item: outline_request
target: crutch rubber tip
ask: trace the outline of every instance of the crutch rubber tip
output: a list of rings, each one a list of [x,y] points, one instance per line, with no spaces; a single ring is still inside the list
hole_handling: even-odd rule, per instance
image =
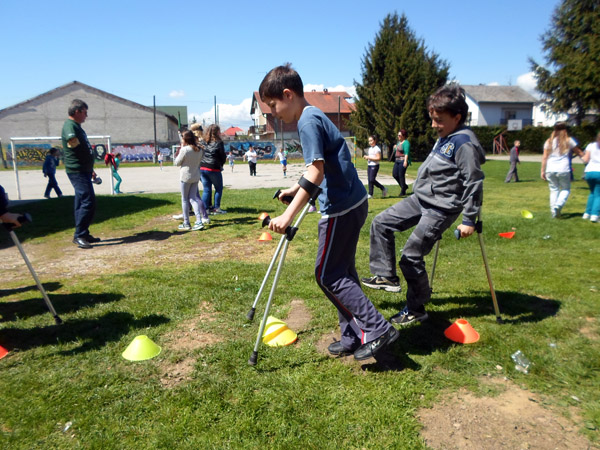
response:
[[[251,309],[247,314],[247,316],[246,316],[249,321],[252,321],[254,317],[255,313],[255,308],[251,308]]]
[[[248,364],[252,366],[255,366],[257,362],[258,353],[257,351],[253,351],[253,352],[249,360],[248,359]]]
[[[61,318],[57,316],[55,316],[54,319],[55,319],[55,323],[58,325],[62,324],[63,322]]]
[[[499,324],[503,324],[504,322],[502,318],[500,317],[496,317],[496,322]]]

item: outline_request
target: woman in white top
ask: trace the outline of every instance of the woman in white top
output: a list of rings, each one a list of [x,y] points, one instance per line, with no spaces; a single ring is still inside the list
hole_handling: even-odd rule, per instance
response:
[[[367,154],[362,157],[368,161],[367,173],[368,175],[368,198],[372,198],[374,189],[375,186],[382,190],[382,197],[387,197],[387,189],[380,183],[376,179],[379,168],[379,163],[383,154],[377,143],[377,139],[373,134],[368,137],[369,148]]]
[[[203,154],[200,148],[197,144],[196,137],[193,132],[188,130],[183,133],[181,139],[182,148],[177,153],[175,159],[175,165],[180,167],[181,196],[182,200],[183,222],[178,228],[182,230],[200,230],[204,228],[204,223],[208,223],[208,216],[204,204],[200,198],[198,192],[198,185],[200,178],[200,174],[199,169]],[[195,226],[190,227],[189,211],[190,203],[191,203],[196,219]]]
[[[571,174],[571,161],[574,153],[581,157],[584,153],[578,148],[576,140],[568,136],[566,123],[562,122],[555,123],[554,130],[549,139],[545,142],[541,170],[541,178],[548,181],[550,192],[550,206],[552,217],[559,217],[562,209],[566,202],[570,194]]]
[[[585,172],[585,179],[589,185],[590,191],[585,212],[582,217],[584,219],[590,219],[591,222],[599,222],[600,206],[600,131],[596,137],[596,141],[589,144],[586,148],[584,156],[582,157],[583,161],[586,165]]]

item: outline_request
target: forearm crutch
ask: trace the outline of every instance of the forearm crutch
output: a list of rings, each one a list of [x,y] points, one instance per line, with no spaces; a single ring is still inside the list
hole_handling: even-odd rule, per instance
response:
[[[492,299],[497,323],[504,323],[501,317],[493,283],[483,240],[482,232],[483,226],[479,216],[475,225],[475,229],[477,233],[487,278],[490,289]],[[433,291],[433,281],[439,248],[440,240],[437,240],[433,264],[431,272],[430,287],[431,291]],[[456,229],[453,233],[458,241],[461,237],[460,234],[460,230]]]
[[[21,254],[42,295],[47,307],[54,318],[56,324],[61,324],[62,321],[55,310],[50,300],[26,254],[22,246],[13,229],[13,225],[8,223],[2,223],[8,232],[12,240],[17,247]],[[28,213],[19,217],[18,220],[22,223],[31,222],[31,217]]]
[[[264,288],[267,280],[271,272],[278,255],[281,252],[276,272],[273,281],[263,317],[259,329],[253,352],[247,363],[253,366],[257,364],[258,350],[268,316],[274,294],[281,272],[289,244],[294,237],[300,225],[307,213],[310,206],[314,206],[317,194],[310,199],[301,212],[294,225],[288,227],[282,237],[262,283],[253,305],[247,316],[249,320],[253,319],[257,303]],[[268,216],[263,219],[263,226],[268,225],[272,219]],[[279,190],[275,193],[274,198],[279,197]],[[285,199],[291,201],[292,197]]]

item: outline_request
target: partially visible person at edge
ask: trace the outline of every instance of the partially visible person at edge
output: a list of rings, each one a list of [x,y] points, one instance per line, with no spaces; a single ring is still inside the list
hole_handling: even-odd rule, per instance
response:
[[[44,177],[48,177],[48,181],[44,196],[45,198],[49,199],[52,189],[54,189],[58,197],[62,197],[62,192],[57,182],[56,177],[56,167],[60,164],[59,155],[59,151],[56,147],[51,148],[46,156],[43,166],[43,171]]]
[[[515,182],[519,182],[518,174],[517,169],[517,164],[520,164],[519,156],[520,142],[519,140],[515,140],[514,145],[511,149],[509,155],[509,159],[510,167],[505,179],[505,183],[509,183],[514,175]]]
[[[329,353],[334,356],[353,355],[357,361],[371,358],[398,338],[399,333],[380,313],[362,291],[355,266],[355,256],[359,235],[368,213],[367,195],[352,163],[350,152],[344,139],[336,127],[321,110],[309,104],[304,96],[303,83],[298,73],[289,64],[272,69],[265,77],[259,88],[260,97],[270,108],[273,116],[287,123],[299,122],[297,126],[307,171],[292,187],[281,192],[278,200],[289,205],[281,215],[272,219],[269,225],[271,230],[282,234],[309,200],[319,194],[319,201],[322,217],[318,224],[318,249],[315,264],[315,280],[325,295],[337,309],[341,338],[328,346]],[[288,196],[294,197],[289,203]]]
[[[600,212],[600,131],[596,137],[596,141],[587,145],[584,156],[581,158],[586,165],[585,170],[585,179],[588,184],[590,191],[588,198],[585,212],[582,217],[584,219],[589,219],[591,222],[598,223]]]
[[[20,215],[15,213],[10,213],[8,210],[8,199],[4,189],[0,184],[0,222],[5,223],[9,223],[13,225],[13,228],[17,228],[21,226],[21,224],[18,220]]]
[[[74,207],[75,229],[73,241],[79,248],[87,249],[92,248],[92,243],[100,242],[99,238],[92,236],[89,231],[96,209],[96,200],[92,180],[96,180],[96,174],[93,169],[95,159],[93,150],[81,125],[86,119],[88,115],[88,105],[82,100],[74,99],[68,109],[68,118],[64,123],[61,136],[63,148],[63,156],[66,173],[75,191]]]
[[[367,171],[368,179],[368,198],[372,198],[374,191],[374,186],[378,187],[382,192],[382,197],[387,197],[387,188],[377,181],[376,177],[379,170],[379,165],[382,158],[382,152],[380,148],[377,144],[377,139],[375,135],[370,135],[368,139],[369,146],[368,153],[362,157],[368,161]]]
[[[552,218],[559,218],[563,208],[570,194],[571,178],[571,159],[576,155],[582,157],[583,153],[574,139],[568,135],[566,122],[559,122],[555,124],[554,129],[550,137],[545,141],[541,167],[541,178],[548,182],[550,193],[550,207]]]
[[[116,181],[116,183],[114,187],[114,193],[117,194],[121,194],[120,187],[122,180],[121,176],[119,175],[118,170],[120,165],[122,154],[118,152],[115,156],[114,161],[114,165],[110,165],[112,175],[113,177]]]
[[[227,211],[221,209],[221,203],[223,188],[223,178],[222,176],[223,166],[226,160],[226,155],[223,143],[220,136],[220,129],[218,125],[213,124],[208,126],[203,136],[204,140],[204,154],[202,159],[200,168],[201,180],[203,187],[202,200],[209,211],[213,214],[225,214]],[[212,190],[213,186],[215,190],[214,199],[214,205],[212,202]]]
[[[405,196],[408,188],[405,177],[408,166],[411,165],[410,144],[407,138],[408,138],[407,132],[405,129],[401,129],[398,133],[398,142],[393,149],[393,154],[395,158],[395,161],[393,169],[393,176],[398,183],[401,189],[400,196]]]

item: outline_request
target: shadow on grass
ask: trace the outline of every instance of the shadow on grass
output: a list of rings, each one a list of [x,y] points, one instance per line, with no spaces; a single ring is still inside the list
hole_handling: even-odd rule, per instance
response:
[[[73,210],[74,196],[65,196],[49,201],[40,201],[24,203],[11,207],[11,212],[18,213],[30,213],[34,222],[22,227],[16,231],[21,242],[66,230],[74,227]],[[96,212],[93,223],[97,224],[117,217],[129,215],[166,205],[172,205],[169,200],[128,195],[126,196],[97,196]],[[6,248],[14,244],[7,234],[5,239],[0,233],[0,249]]]
[[[145,241],[162,241],[168,239],[173,235],[182,234],[177,232],[155,231],[145,231],[147,232],[142,232],[129,236],[120,237],[116,238],[104,239],[100,242],[94,244],[93,247],[98,247],[116,245],[134,243]]]
[[[4,297],[34,290],[38,290],[37,285],[27,286],[18,288],[8,289],[0,289],[0,297]],[[51,282],[49,283],[44,283],[43,285],[46,291],[54,291],[59,289],[63,284],[56,282]],[[0,303],[0,309],[2,306]]]
[[[432,301],[433,304],[455,305],[445,310],[437,311],[431,307],[427,308],[429,319],[418,325],[412,325],[400,328],[400,337],[395,345],[401,348],[403,352],[422,354],[428,354],[441,349],[446,349],[455,345],[445,337],[444,332],[457,318],[464,318],[468,320],[473,317],[491,316],[495,317],[492,299],[489,293],[479,295],[451,297]],[[537,322],[556,315],[560,308],[560,301],[542,298],[516,292],[496,291],[501,317],[504,323],[518,324],[523,323]],[[381,307],[398,307],[397,303],[384,303]]]
[[[58,315],[74,312],[85,307],[93,306],[98,304],[115,302],[123,298],[123,294],[66,294],[50,295],[48,296]],[[1,318],[0,323],[24,319],[40,315],[47,314],[49,318],[51,317],[41,292],[38,291],[39,298],[10,302],[4,302],[0,303],[0,314]],[[45,283],[44,286],[47,293],[52,289],[47,288],[59,283]],[[33,289],[38,290],[36,285],[23,288],[23,292]]]
[[[110,312],[102,316],[93,318],[67,320],[62,324],[27,329],[11,328],[0,330],[0,344],[9,351],[17,349],[22,351],[34,348],[52,345],[63,345],[71,343],[80,344],[72,350],[57,352],[61,355],[74,355],[101,348],[110,342],[118,341],[133,329],[143,329],[159,325],[170,321],[166,317],[157,315],[150,315],[137,319],[133,314],[124,312]]]

